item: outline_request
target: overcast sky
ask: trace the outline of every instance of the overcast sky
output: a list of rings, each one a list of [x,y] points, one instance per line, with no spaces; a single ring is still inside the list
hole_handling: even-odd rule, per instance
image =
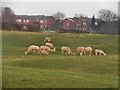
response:
[[[9,7],[13,10],[15,14],[20,15],[48,15],[46,16],[52,15],[57,12],[59,11],[63,12],[66,16],[67,17],[72,17],[76,15],[74,14],[83,14],[89,16],[87,17],[92,17],[94,14],[97,18],[98,12],[99,10],[103,9],[107,9],[112,11],[116,13],[117,15],[118,13],[118,0],[113,1],[109,0],[110,1],[106,0],[97,2],[92,0],[93,1],[88,1],[88,0],[83,2],[82,0],[82,2],[76,1],[76,2],[71,0],[71,1],[64,2],[64,0],[56,2],[55,1],[49,2],[45,0],[44,2],[40,0],[39,2],[36,0],[34,2],[30,0],[29,1],[25,0],[16,1],[14,0],[13,1],[9,0],[6,0],[2,1],[2,6],[5,7]]]

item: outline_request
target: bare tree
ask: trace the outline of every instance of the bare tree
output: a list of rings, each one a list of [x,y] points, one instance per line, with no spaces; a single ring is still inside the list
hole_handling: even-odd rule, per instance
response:
[[[56,20],[60,20],[64,18],[65,16],[65,14],[61,12],[58,12],[53,15],[53,16],[55,19]]]
[[[3,7],[1,11],[2,15],[2,21],[3,23],[12,24],[15,22],[16,15],[14,13],[11,9],[12,8],[6,7],[4,9]]]
[[[109,21],[113,20],[117,18],[117,15],[113,12],[109,10],[103,9],[101,10],[100,10],[98,14],[98,18],[104,21]]]
[[[79,18],[80,17],[84,17],[88,18],[88,16],[83,14],[75,14],[75,17]]]

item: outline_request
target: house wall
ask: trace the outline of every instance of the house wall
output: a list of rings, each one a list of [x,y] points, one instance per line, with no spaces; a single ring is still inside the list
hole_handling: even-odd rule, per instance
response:
[[[50,29],[52,25],[56,23],[55,19],[51,16],[48,20],[40,20],[40,29],[44,30],[45,29]]]
[[[52,17],[48,19],[50,20],[47,21],[47,24],[48,28],[52,28],[50,27],[56,23],[56,20]]]
[[[74,29],[75,31],[76,27],[76,23],[75,22],[68,19],[64,19],[64,20],[60,22],[60,28],[63,29]]]
[[[70,29],[77,30],[81,30],[85,31],[90,30],[90,24],[89,20],[85,19],[87,18],[81,17],[79,18],[81,19],[79,19],[75,17],[71,18],[73,19],[65,18],[64,20],[60,21],[59,25],[60,29]],[[21,19],[21,21],[18,20],[20,20],[18,16],[17,19],[19,22],[16,21],[16,24],[25,25],[35,25],[36,21],[39,25],[41,30],[46,30],[56,27],[54,26],[56,22],[56,20],[51,16],[49,19],[41,20],[35,18],[33,19]]]
[[[33,20],[31,19],[23,19],[17,18],[15,21],[16,24],[23,25],[33,25]]]

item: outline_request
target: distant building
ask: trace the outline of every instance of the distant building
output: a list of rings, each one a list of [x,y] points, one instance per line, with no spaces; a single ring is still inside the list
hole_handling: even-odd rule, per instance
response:
[[[68,30],[71,29],[75,30],[76,28],[76,22],[73,20],[69,18],[66,18],[62,20],[59,22],[59,25],[60,29],[64,29]]]
[[[39,20],[43,17],[45,16],[43,15],[38,15],[34,16],[22,15],[18,15],[16,19],[16,24],[23,25],[34,25],[36,21],[37,22],[39,23]]]
[[[56,23],[55,19],[51,16],[46,16],[40,19],[40,29],[45,30],[47,30],[53,27],[51,26]]]
[[[50,26],[56,23],[55,19],[51,16],[37,15],[30,15],[32,16],[24,15],[18,15],[15,22],[16,24],[28,26],[30,25],[35,26],[39,26],[40,28],[40,29],[44,30],[45,29],[46,30],[52,27]]]
[[[78,17],[74,17],[72,18],[66,18],[62,20],[58,23],[60,23],[59,26],[60,24],[60,29],[66,29],[66,30],[70,29],[77,30],[86,31],[90,30],[90,22],[87,18],[83,17],[77,18]]]

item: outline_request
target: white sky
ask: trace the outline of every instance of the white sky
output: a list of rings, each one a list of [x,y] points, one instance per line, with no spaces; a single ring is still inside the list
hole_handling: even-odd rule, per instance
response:
[[[50,1],[46,0],[34,0],[34,3],[33,0],[5,0],[1,2],[3,7],[6,7],[4,6],[9,7],[13,10],[15,14],[20,15],[49,15],[47,16],[52,15],[55,13],[59,11],[63,12],[66,16],[67,17],[71,17],[75,16],[76,12],[78,14],[83,14],[89,16],[87,17],[92,17],[94,14],[97,18],[98,12],[99,10],[103,9],[107,9],[111,10],[117,14],[118,14],[118,1],[120,0],[97,0],[99,1],[95,0],[84,0],[84,2],[81,0],[68,0],[70,1],[66,0],[67,1],[62,0],[58,1],[60,0],[48,0]]]

